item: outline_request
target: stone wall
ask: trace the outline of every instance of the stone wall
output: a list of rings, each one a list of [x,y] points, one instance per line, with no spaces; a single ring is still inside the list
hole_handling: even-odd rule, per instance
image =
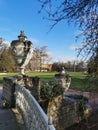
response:
[[[17,84],[16,84],[15,88],[16,88],[15,92],[16,106],[22,114],[27,128],[27,130],[55,130],[55,129],[52,124],[51,120],[50,119],[52,118],[48,118],[48,117],[44,112],[33,96],[31,94],[29,90],[28,90],[24,87],[22,87]]]
[[[21,78],[17,80],[17,82],[20,86],[24,86],[25,88],[29,89],[31,93],[36,99],[38,101],[40,97],[40,78],[36,76],[37,77],[33,77],[25,76],[23,77],[21,77]],[[16,76],[16,78],[17,78],[17,77]]]
[[[14,96],[15,88],[15,78],[13,77],[4,77],[3,84],[3,96],[4,106],[9,107],[15,107],[15,100]]]
[[[58,92],[60,89],[61,84],[57,84],[59,80],[54,81],[52,85],[52,82],[51,84],[43,82],[43,84],[42,85],[38,77],[28,77],[18,78],[14,76],[15,77],[8,77],[4,78],[3,95],[3,96],[8,103],[12,107],[16,105],[18,109],[22,114],[26,125],[27,126],[27,130],[55,130],[56,127],[57,130],[64,130],[68,127],[82,120],[83,118],[83,111],[81,108],[81,104],[75,100],[74,100],[70,98],[65,98],[63,93]],[[49,102],[47,104],[43,103],[43,105],[45,109],[47,108],[46,113],[47,111],[47,116],[45,113],[38,103],[38,100],[41,105],[44,100],[40,100],[42,96],[43,92],[41,95],[40,89],[42,86],[43,85],[45,86],[44,91],[44,95],[43,99],[45,99],[45,101],[48,94],[48,99]],[[55,128],[53,127],[52,123],[50,116],[53,118],[53,123],[55,127]],[[51,87],[52,87],[52,91],[49,91]],[[55,92],[57,91],[57,94],[53,93],[54,92]],[[66,86],[66,84],[62,84],[65,86]],[[51,98],[49,98],[49,97],[53,97]],[[37,98],[37,102],[36,100]]]
[[[56,97],[49,102],[48,106],[47,115],[54,117],[53,118],[53,123],[56,129],[57,130],[64,130],[69,127],[76,123],[79,123],[84,117],[83,109],[82,108],[80,102],[66,97],[66,98],[61,97],[63,96],[60,96]]]

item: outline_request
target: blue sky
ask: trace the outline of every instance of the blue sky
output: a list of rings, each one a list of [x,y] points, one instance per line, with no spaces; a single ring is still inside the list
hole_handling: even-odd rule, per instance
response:
[[[68,25],[66,21],[63,21],[57,25],[47,34],[50,28],[51,22],[47,20],[43,20],[43,17],[47,15],[45,13],[43,10],[41,14],[38,14],[39,8],[40,10],[40,5],[38,1],[36,0],[0,0],[0,37],[4,38],[5,40],[6,41],[11,42],[12,40],[16,40],[18,35],[20,34],[20,30],[24,30],[28,40],[32,40],[34,47],[41,46],[47,46],[48,51],[51,56],[53,59],[53,61],[59,61],[64,62],[77,59],[76,57],[77,53],[74,49],[79,43],[78,44],[75,40],[75,36],[76,36],[78,32],[77,27],[74,27],[74,24],[72,24]]]

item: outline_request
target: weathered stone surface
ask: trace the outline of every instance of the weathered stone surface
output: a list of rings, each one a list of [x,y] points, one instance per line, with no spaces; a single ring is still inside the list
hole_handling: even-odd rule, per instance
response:
[[[18,40],[15,40],[11,42],[11,46],[12,54],[16,64],[17,65],[20,67],[20,73],[21,75],[25,75],[25,74],[24,70],[26,66],[29,62],[32,57],[33,53],[32,42],[25,39],[27,38],[24,33],[24,31],[21,31],[19,37],[18,35]]]
[[[49,98],[45,98],[45,100],[41,100],[41,89],[42,85],[40,79],[37,77],[32,77],[24,76],[22,77],[16,76],[12,77],[9,77],[5,78],[3,95],[8,98],[8,100],[6,99],[9,103],[10,105],[12,102],[12,97],[14,96],[17,108],[19,109],[23,116],[25,121],[25,123],[27,126],[27,130],[37,130],[35,129],[42,130],[47,129],[48,126],[49,128],[48,122],[48,118],[43,111],[44,110],[40,110],[40,106],[36,105],[34,97],[35,97],[40,104],[45,108],[45,112],[47,112],[48,116],[53,118],[53,123],[55,126],[57,130],[64,130],[68,127],[82,120],[83,118],[83,111],[80,105],[79,101],[75,101],[74,99],[66,97],[65,99],[64,94],[62,90],[59,94],[58,90],[56,95],[55,93],[56,89],[56,87],[62,88],[62,82],[58,82],[60,81],[58,80],[53,81],[53,84],[48,84],[44,82],[45,87],[51,87],[53,91],[50,91],[50,96]],[[51,130],[54,130],[54,127],[52,127]],[[55,84],[56,81],[56,86]],[[14,94],[15,91],[15,96]],[[8,96],[5,95],[7,94]],[[86,114],[86,111],[85,112]]]
[[[61,82],[61,86],[64,90],[64,92],[68,90],[70,86],[71,82],[71,78],[67,72],[65,71],[64,66],[61,71],[57,74],[55,74],[55,81]]]
[[[13,77],[4,77],[3,86],[3,97],[5,105],[7,105],[7,107],[15,107],[15,100],[14,96],[15,88],[15,78]]]
[[[21,86],[26,88],[29,89],[33,96],[38,100],[39,100],[40,96],[40,81],[38,77],[34,77],[22,76],[23,77],[17,76],[14,76],[10,77],[6,77],[4,78],[3,87],[3,94],[4,102],[6,103],[7,107],[14,107],[15,105],[15,94],[14,96],[15,90],[15,85],[18,84]]]
[[[42,109],[31,94],[30,91],[29,91],[25,88],[20,86],[20,85],[17,84],[15,88],[16,88],[15,93],[16,91],[16,105],[18,109],[19,109],[23,116],[27,129],[28,130],[47,130],[47,129],[51,130],[55,130],[55,129],[52,124],[50,125],[48,125],[48,118]]]
[[[53,123],[56,129],[57,130],[64,130],[72,125],[76,123],[78,123],[85,118],[85,111],[86,109],[84,105],[84,109],[85,108],[84,110],[82,105],[81,107],[81,101],[78,100],[78,101],[71,98],[65,97],[66,98],[62,98],[62,96],[59,96],[54,98],[50,101],[49,102],[47,113],[48,115],[52,116],[53,120]]]

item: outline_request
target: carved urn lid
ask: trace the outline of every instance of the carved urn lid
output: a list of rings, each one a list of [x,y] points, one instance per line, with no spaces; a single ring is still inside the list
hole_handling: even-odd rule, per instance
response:
[[[18,35],[19,40],[24,41],[26,37],[27,38],[27,36],[25,36],[25,35],[23,30],[21,30],[20,33],[19,37]]]

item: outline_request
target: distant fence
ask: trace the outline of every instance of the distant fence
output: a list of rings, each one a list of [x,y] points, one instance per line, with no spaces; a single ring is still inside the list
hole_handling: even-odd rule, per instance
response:
[[[17,107],[20,111],[21,112],[24,119],[24,120],[27,130],[55,130],[54,126],[52,124],[51,118],[50,118],[45,114],[43,110],[40,106],[36,100],[31,94],[29,90],[28,90],[24,87],[20,86],[17,84],[16,83],[15,89],[15,93],[16,105]]]

